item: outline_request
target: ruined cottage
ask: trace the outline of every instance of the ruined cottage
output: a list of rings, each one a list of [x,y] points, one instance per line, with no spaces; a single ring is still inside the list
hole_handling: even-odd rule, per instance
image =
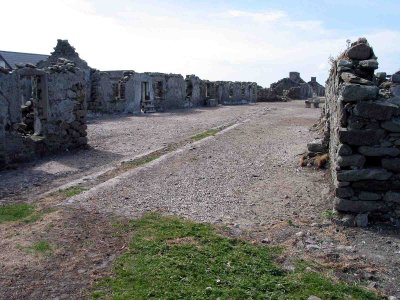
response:
[[[277,82],[271,84],[269,88],[263,88],[259,87],[258,92],[258,102],[281,101],[286,101],[292,99],[303,100],[315,97],[320,97],[325,95],[325,88],[316,81],[316,77],[312,77],[310,82],[306,83],[301,77],[299,72],[290,72],[289,77],[281,79]]]

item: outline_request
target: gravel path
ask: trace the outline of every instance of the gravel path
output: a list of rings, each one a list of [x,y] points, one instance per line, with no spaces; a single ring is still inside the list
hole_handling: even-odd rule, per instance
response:
[[[327,199],[320,191],[328,188],[328,183],[323,172],[314,172],[298,167],[299,154],[304,151],[305,144],[313,138],[313,134],[308,129],[317,119],[320,110],[305,109],[301,102],[292,102],[258,106],[263,108],[270,107],[269,111],[261,109],[258,115],[232,129],[206,141],[146,167],[124,174],[120,180],[112,180],[72,200],[87,208],[136,217],[147,211],[155,210],[183,216],[196,220],[214,223],[235,223],[247,226],[264,223],[272,223],[278,220],[287,220],[299,215],[309,216],[315,214],[315,210],[327,206]]]
[[[269,105],[261,104],[259,105],[235,106],[227,106],[215,108],[201,108],[190,110],[178,110],[172,112],[138,116],[120,115],[100,117],[89,121],[88,134],[90,149],[70,152],[66,154],[50,156],[36,162],[23,165],[19,165],[17,169],[0,172],[0,202],[20,200],[27,200],[48,190],[84,176],[104,170],[117,164],[122,161],[144,153],[158,149],[169,143],[180,141],[200,132],[213,127],[234,123],[257,115],[265,110],[269,109]]]

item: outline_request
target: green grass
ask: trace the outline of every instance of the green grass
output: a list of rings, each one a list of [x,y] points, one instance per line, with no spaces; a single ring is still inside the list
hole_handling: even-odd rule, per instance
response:
[[[52,251],[52,248],[50,244],[46,241],[38,241],[40,242],[36,242],[31,246],[28,249],[32,251],[32,252],[44,254],[44,253],[48,253]]]
[[[335,211],[331,210],[323,211],[321,215],[323,219],[331,220],[335,218],[336,216],[337,218],[337,213]]]
[[[87,190],[86,188],[78,186],[73,186],[66,189],[58,191],[65,196],[69,198],[74,196],[78,195]]]
[[[198,141],[201,140],[210,136],[214,136],[215,135],[222,130],[217,128],[215,129],[210,129],[206,131],[193,136],[190,138],[194,141]]]
[[[16,204],[12,204],[0,205],[0,223],[7,222],[20,221],[20,220],[28,222],[35,221],[37,220],[37,215],[35,212],[35,207],[32,205],[24,203],[18,203]]]
[[[162,217],[156,214],[149,214],[139,220],[131,222],[127,229],[133,231],[133,238],[126,253],[116,260],[112,276],[101,280],[92,295],[93,299],[235,299],[307,299],[311,294],[325,299],[380,299],[373,294],[355,286],[336,282],[331,278],[327,278],[315,272],[305,272],[301,265],[295,272],[287,273],[274,261],[281,249],[256,245],[237,239],[233,239],[222,236],[210,225],[193,223],[172,217]]]
[[[32,254],[49,254],[51,253],[53,249],[50,243],[46,241],[39,241],[34,243],[30,246],[23,246],[19,244],[17,244],[16,248],[21,250],[27,253]]]

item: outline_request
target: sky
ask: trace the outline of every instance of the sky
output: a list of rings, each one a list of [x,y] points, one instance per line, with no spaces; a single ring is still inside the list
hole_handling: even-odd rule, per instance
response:
[[[396,0],[328,0],[282,0],[278,1],[236,0],[231,1],[217,0],[112,0],[3,0],[1,4],[2,16],[0,20],[1,27],[0,50],[46,54],[51,53],[58,39],[68,39],[80,55],[91,67],[103,70],[134,70],[138,72],[154,72],[188,74],[195,74],[203,79],[215,80],[254,81],[266,87],[284,77],[291,71],[299,71],[304,80],[309,81],[311,76],[317,76],[317,80],[323,84],[327,78],[329,67],[329,56],[336,56],[345,49],[347,38],[353,41],[362,36],[367,38],[379,59],[380,70],[391,74],[400,69],[400,1]]]

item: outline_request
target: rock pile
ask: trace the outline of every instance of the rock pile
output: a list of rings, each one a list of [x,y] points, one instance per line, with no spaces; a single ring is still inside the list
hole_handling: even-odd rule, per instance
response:
[[[338,211],[361,214],[358,218],[365,219],[365,215],[382,217],[394,220],[400,217],[400,99],[396,93],[396,85],[400,82],[398,73],[394,74],[387,83],[385,73],[378,73],[375,77],[374,72],[378,67],[378,62],[372,48],[365,38],[361,38],[334,61],[327,84],[327,100],[324,108],[326,125],[326,129],[329,134],[329,152],[332,159],[331,169],[336,192],[335,206]]]

